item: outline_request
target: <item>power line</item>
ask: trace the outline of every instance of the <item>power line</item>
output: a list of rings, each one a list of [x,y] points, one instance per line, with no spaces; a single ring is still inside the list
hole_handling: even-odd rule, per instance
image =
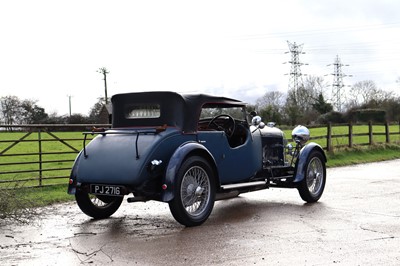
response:
[[[358,26],[353,26],[342,28],[331,28],[308,30],[302,30],[287,32],[278,32],[272,33],[243,35],[239,38],[244,40],[259,39],[264,39],[284,37],[306,36],[313,35],[330,35],[335,33],[352,32],[357,32],[370,30],[391,29],[395,29],[400,26],[400,22],[396,22],[394,23],[378,24],[374,24]]]

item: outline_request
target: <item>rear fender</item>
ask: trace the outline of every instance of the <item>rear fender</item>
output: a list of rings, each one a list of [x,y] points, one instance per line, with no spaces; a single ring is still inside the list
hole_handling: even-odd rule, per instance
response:
[[[80,160],[83,155],[83,151],[80,151],[74,162],[71,172],[68,187],[68,194],[75,194],[76,190],[77,183],[76,178]]]
[[[327,159],[325,154],[321,146],[313,142],[311,142],[302,148],[300,151],[299,157],[297,161],[297,165],[296,169],[297,169],[294,181],[293,182],[295,183],[300,182],[304,179],[305,175],[305,169],[308,157],[312,151],[316,150],[320,151],[323,155],[325,163],[327,162]]]
[[[171,201],[174,197],[175,187],[174,189],[174,184],[176,176],[182,164],[187,157],[190,153],[194,152],[198,153],[199,152],[205,156],[212,164],[215,171],[216,171],[216,164],[214,159],[211,153],[202,145],[196,142],[186,142],[177,148],[171,157],[166,170],[166,174],[164,179],[162,183],[163,185],[163,192],[161,196],[161,200],[165,202]]]

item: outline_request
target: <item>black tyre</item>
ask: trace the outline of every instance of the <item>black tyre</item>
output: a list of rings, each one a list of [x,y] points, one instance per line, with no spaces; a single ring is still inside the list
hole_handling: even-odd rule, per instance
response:
[[[102,196],[98,196],[92,195],[86,192],[80,191],[76,191],[75,198],[78,205],[81,210],[87,215],[96,219],[103,219],[108,217],[115,213],[118,209],[123,201],[123,197]]]
[[[215,197],[215,181],[214,174],[210,165],[204,158],[197,156],[193,156],[184,161],[180,168],[176,177],[175,186],[174,199],[169,202],[170,211],[175,219],[180,223],[188,227],[200,225],[205,222],[211,213],[214,205]]]
[[[303,180],[299,183],[298,190],[300,195],[303,200],[309,203],[317,202],[319,200],[323,193],[326,181],[326,169],[325,160],[323,154],[319,151],[312,151],[309,156],[306,163],[305,172],[305,176]]]

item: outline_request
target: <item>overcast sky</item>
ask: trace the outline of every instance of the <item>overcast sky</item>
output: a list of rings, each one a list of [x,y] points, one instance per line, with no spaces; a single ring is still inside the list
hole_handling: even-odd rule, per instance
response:
[[[119,93],[158,90],[170,90],[180,92],[208,93],[232,97],[252,103],[268,90],[287,91],[290,65],[282,63],[291,60],[287,41],[304,45],[300,61],[309,65],[302,66],[302,74],[324,76],[329,83],[333,83],[333,66],[326,66],[333,63],[337,54],[346,66],[342,69],[345,74],[354,76],[343,79],[347,86],[361,80],[374,80],[381,89],[400,90],[396,80],[400,75],[400,0],[336,0],[332,1],[310,0],[255,1],[247,0],[177,1],[173,0],[163,1],[84,1],[0,0],[0,96],[15,95],[23,99],[33,99],[49,113],[56,112],[60,115],[68,114],[68,95],[72,95],[72,112],[87,114],[99,97],[104,97],[104,83],[102,75],[95,70],[105,66],[110,72],[107,78],[109,96]]]

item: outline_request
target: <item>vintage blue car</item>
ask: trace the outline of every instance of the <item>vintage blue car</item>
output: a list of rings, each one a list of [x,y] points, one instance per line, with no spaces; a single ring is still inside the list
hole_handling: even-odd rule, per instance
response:
[[[95,138],[86,145],[75,160],[69,182],[68,193],[74,194],[79,208],[86,214],[96,219],[106,218],[117,211],[126,195],[128,202],[155,200],[168,203],[173,217],[180,223],[186,226],[196,226],[205,222],[211,213],[216,200],[234,197],[242,193],[275,187],[297,188],[302,199],[309,203],[318,201],[323,193],[326,181],[326,157],[322,148],[316,143],[306,143],[311,135],[305,126],[297,126],[292,133],[294,145],[288,144],[282,131],[270,123],[264,124],[255,112],[246,113],[246,104],[238,100],[201,94],[180,94],[172,92],[143,92],[139,93],[116,94],[112,98],[112,129],[96,129],[91,132],[85,132],[85,137],[90,134],[96,134]]]

